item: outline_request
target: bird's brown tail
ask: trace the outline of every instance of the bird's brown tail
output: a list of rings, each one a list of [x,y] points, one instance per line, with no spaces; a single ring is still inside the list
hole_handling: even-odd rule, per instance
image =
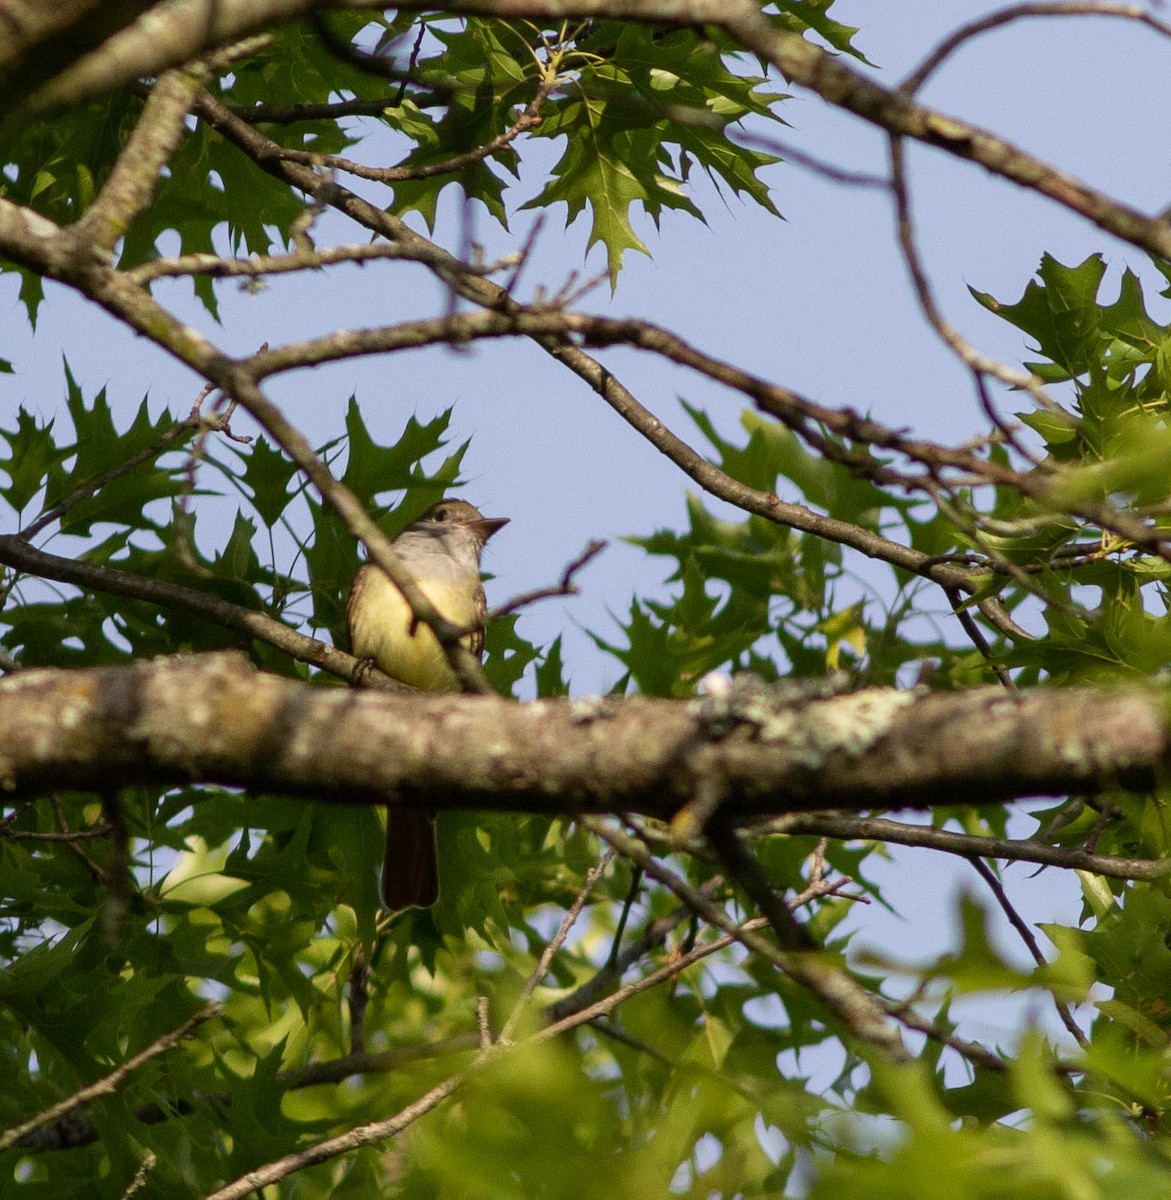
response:
[[[386,844],[380,887],[382,901],[392,913],[413,907],[430,907],[438,900],[439,886],[434,821],[433,815],[424,810],[389,807],[387,813]]]

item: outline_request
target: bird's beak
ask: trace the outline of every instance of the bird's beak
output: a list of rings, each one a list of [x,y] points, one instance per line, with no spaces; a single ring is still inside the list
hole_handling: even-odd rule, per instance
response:
[[[509,522],[510,518],[480,518],[467,523],[481,541],[485,542],[496,532]]]

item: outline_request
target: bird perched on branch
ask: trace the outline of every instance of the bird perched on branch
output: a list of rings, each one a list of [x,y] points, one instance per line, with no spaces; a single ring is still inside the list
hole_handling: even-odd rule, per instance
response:
[[[466,500],[445,499],[432,506],[401,532],[392,544],[397,556],[432,605],[449,622],[468,631],[460,640],[473,653],[482,657],[486,603],[480,572],[480,561],[486,541],[509,521],[505,518],[486,518]],[[445,650],[430,627],[413,613],[402,593],[379,567],[368,562],[359,569],[352,585],[347,616],[353,655],[372,660],[383,673],[426,692],[458,691],[461,685]],[[439,886],[433,813],[411,808],[388,806],[385,853],[380,888],[383,901],[392,911],[435,904]]]

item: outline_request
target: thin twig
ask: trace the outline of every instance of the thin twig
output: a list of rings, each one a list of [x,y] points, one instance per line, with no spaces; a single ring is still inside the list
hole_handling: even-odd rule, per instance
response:
[[[147,1152],[130,1182],[122,1194],[122,1200],[130,1200],[141,1191],[147,1184],[149,1175],[157,1165],[157,1156],[152,1152]]]
[[[1018,689],[1007,669],[995,656],[989,643],[971,615],[957,589],[948,588],[944,590],[952,606],[954,613],[968,637],[986,661],[1006,690],[1013,694],[1018,694]]]
[[[969,22],[948,35],[899,86],[898,90],[909,97],[914,95],[952,54],[975,37],[1025,18],[1063,16],[1110,16],[1137,21],[1166,36],[1171,37],[1171,25],[1158,19],[1142,5],[1109,3],[1098,0],[1046,0],[1046,3],[1027,3],[1014,5]]]
[[[1000,881],[990,867],[981,858],[971,858],[970,863],[987,885],[1001,909],[1028,949],[1036,964],[1042,967],[1046,966],[1046,960],[1031,930],[1017,911]],[[1083,1049],[1089,1048],[1089,1041],[1077,1024],[1067,1004],[1055,993],[1052,998],[1060,1020],[1074,1038]]]
[[[156,279],[205,275],[217,278],[249,278],[318,269],[339,264],[356,264],[385,259],[423,263],[438,262],[440,257],[424,248],[384,242],[375,242],[309,250],[305,249],[291,254],[256,255],[245,258],[229,258],[207,253],[195,253],[172,258],[151,260],[128,270],[125,275],[135,283],[144,284]],[[493,262],[482,264],[464,263],[464,270],[470,275],[487,276],[515,266],[517,255],[510,253]]]
[[[572,904],[563,918],[555,934],[543,951],[536,966],[527,978],[513,1009],[500,1031],[499,1040],[506,1043],[510,1041],[537,987],[544,978],[555,955],[564,943],[570,930],[580,914],[586,901],[615,855],[615,851],[611,849],[606,852],[600,862],[589,870]]]
[[[608,543],[604,540],[593,539],[587,545],[583,552],[570,562],[563,571],[560,581],[556,584],[522,593],[490,611],[485,620],[492,622],[542,600],[579,594],[580,590],[575,581],[576,575],[592,560],[607,547]]]
[[[92,859],[83,847],[78,844],[79,839],[72,834],[60,795],[54,791],[49,797],[56,821],[61,832],[61,838],[72,852],[80,859],[95,882],[101,887],[107,886],[109,881],[108,873]],[[101,824],[106,825],[104,820]]]
[[[80,502],[115,480],[128,474],[143,464],[152,461],[173,445],[194,434],[200,426],[200,419],[190,416],[169,426],[155,441],[134,455],[77,485],[71,493],[52,508],[45,511],[33,521],[13,535],[23,541],[29,541]]]
[[[1045,410],[1065,412],[1048,394],[1040,378],[1031,372],[1020,371],[980,353],[944,317],[937,304],[918,251],[913,223],[902,138],[892,134],[889,140],[891,167],[891,185],[896,204],[896,224],[899,244],[923,315],[942,341],[978,378],[987,374],[1012,387],[1026,390]],[[986,413],[1006,440],[1035,468],[1041,461],[1019,442],[1014,431],[996,411],[985,388],[979,386],[977,390]]]
[[[456,173],[505,149],[523,133],[541,125],[540,110],[557,80],[551,78],[541,82],[534,97],[510,127],[483,145],[435,163],[419,163],[411,166],[373,167],[342,156],[283,148],[279,154],[288,161],[340,171],[365,180],[389,185]]]
[[[1126,880],[1157,880],[1171,875],[1171,858],[1150,860],[1121,858],[1090,853],[1083,849],[1054,846],[1035,839],[1013,840],[960,833],[874,817],[859,817],[827,811],[816,813],[790,813],[749,827],[755,836],[767,833],[824,835],[842,840],[872,840],[940,850],[968,859],[976,856],[1049,865]]]
[[[646,873],[673,892],[706,921],[734,937],[750,951],[781,970],[815,994],[843,1023],[854,1035],[895,1061],[908,1061],[910,1056],[899,1035],[892,1028],[872,996],[842,970],[821,960],[817,955],[787,952],[753,932],[748,932],[728,917],[723,908],[713,903],[648,852],[638,841],[600,818],[583,815],[580,823],[644,869]]]
[[[176,1029],[158,1038],[143,1050],[132,1056],[104,1077],[80,1089],[72,1095],[42,1111],[34,1117],[0,1134],[0,1151],[6,1150],[32,1131],[58,1121],[73,1110],[100,1097],[114,1094],[128,1076],[145,1063],[165,1053],[190,1036],[199,1026],[217,1015],[221,1010],[221,1005],[211,1002]]]
[[[773,888],[756,857],[741,838],[734,826],[722,814],[716,813],[708,823],[705,834],[733,881],[743,889],[754,904],[767,918],[781,946],[790,951],[810,951],[818,948],[807,929],[796,920],[793,913]]]
[[[17,830],[10,827],[11,817],[0,824],[0,837],[15,840],[22,840],[65,843],[91,839],[106,838],[110,832],[111,826],[103,820],[84,830],[76,831],[58,832]]]
[[[154,578],[53,555],[28,545],[16,535],[0,535],[0,562],[34,575],[94,591],[122,596],[193,615],[277,647],[296,659],[319,667],[343,679],[352,680],[360,673],[361,661],[323,642],[300,633],[263,612],[231,603],[216,596]],[[402,692],[410,689],[371,669],[364,677],[367,685]]]

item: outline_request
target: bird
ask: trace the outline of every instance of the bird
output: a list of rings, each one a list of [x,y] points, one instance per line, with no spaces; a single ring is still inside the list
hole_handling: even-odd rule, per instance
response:
[[[448,498],[435,503],[401,531],[392,544],[399,560],[437,611],[452,624],[468,630],[460,642],[479,658],[483,653],[486,600],[479,567],[485,544],[510,519],[486,517],[466,500]],[[386,675],[426,692],[458,692],[461,684],[432,628],[418,620],[400,591],[381,568],[368,562],[356,571],[346,613],[352,652],[357,658],[371,660]],[[388,805],[385,852],[380,880],[381,901],[393,912],[433,906],[439,896],[439,878],[433,814],[426,810],[406,808]]]

